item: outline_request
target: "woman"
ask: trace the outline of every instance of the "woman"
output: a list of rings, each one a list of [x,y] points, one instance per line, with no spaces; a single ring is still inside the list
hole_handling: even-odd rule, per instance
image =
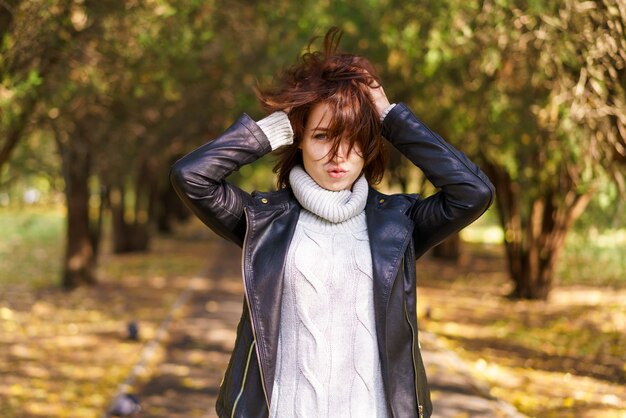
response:
[[[210,229],[241,246],[245,300],[233,353],[220,388],[216,409],[219,417],[430,417],[432,407],[418,340],[416,318],[416,259],[435,245],[477,219],[493,203],[494,187],[479,168],[420,121],[405,104],[390,104],[371,65],[365,58],[336,52],[341,33],[333,28],[324,39],[324,52],[308,52],[284,74],[276,90],[259,92],[259,99],[270,114],[257,122],[244,114],[225,133],[177,161],[170,171],[171,181],[181,198]],[[371,187],[382,179],[385,160],[383,137],[420,168],[440,191],[427,199],[415,194],[384,195]],[[231,173],[280,147],[276,171],[279,191],[248,194],[225,180]]]

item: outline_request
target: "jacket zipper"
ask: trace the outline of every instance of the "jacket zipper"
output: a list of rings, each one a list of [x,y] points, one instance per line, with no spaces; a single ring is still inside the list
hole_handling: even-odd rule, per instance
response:
[[[415,391],[418,409],[419,418],[423,418],[423,407],[420,403],[419,396],[419,377],[418,370],[416,366],[415,351],[415,344],[416,336],[415,331],[411,322],[409,314],[407,307],[406,300],[404,300],[404,306],[405,316],[408,323],[411,329],[412,337],[412,359],[414,371],[416,379],[416,387]],[[402,267],[404,264],[404,257],[402,260]]]
[[[256,340],[255,340],[251,343],[247,358],[246,365],[244,372],[244,376],[243,376],[241,388],[237,396],[233,405],[232,413],[231,414],[231,418],[234,418],[235,414],[236,407],[239,401],[239,400],[243,393],[245,384],[246,382],[248,370],[250,362],[253,349],[254,348],[256,344]]]
[[[248,232],[250,228],[248,215],[247,208],[244,207],[244,213],[246,217],[246,230],[242,246],[242,256],[241,260],[242,270],[242,274],[244,289],[245,299],[248,307],[250,319],[251,326],[253,334],[254,341],[256,342],[257,338],[251,306],[249,300],[244,261],[245,259],[246,244],[248,236]],[[257,359],[259,366],[259,371],[261,379],[261,384],[265,399],[268,410],[269,410],[270,404],[268,397],[264,379],[258,343],[255,348]]]

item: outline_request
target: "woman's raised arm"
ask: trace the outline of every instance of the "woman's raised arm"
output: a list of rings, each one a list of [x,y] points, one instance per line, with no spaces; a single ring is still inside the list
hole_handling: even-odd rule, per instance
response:
[[[170,169],[170,180],[177,194],[199,219],[219,235],[241,246],[245,235],[245,225],[244,207],[252,201],[252,196],[224,179],[244,165],[252,163],[274,149],[293,142],[293,134],[289,120],[284,112],[275,112],[257,123],[247,115],[243,115],[219,137],[201,146],[178,160]]]
[[[425,199],[418,199],[412,208],[410,215],[416,225],[413,234],[417,258],[452,234],[467,226],[483,214],[492,204],[495,194],[495,189],[491,182],[478,166],[468,159],[466,155],[452,146],[418,119],[405,104],[400,103],[393,107],[383,120],[382,135],[411,161],[422,170],[430,182],[441,191]]]

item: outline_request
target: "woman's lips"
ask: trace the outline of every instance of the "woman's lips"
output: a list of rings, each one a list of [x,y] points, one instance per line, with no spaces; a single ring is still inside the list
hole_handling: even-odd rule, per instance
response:
[[[347,172],[348,171],[338,168],[328,169],[327,171],[332,178],[340,178],[344,176]]]

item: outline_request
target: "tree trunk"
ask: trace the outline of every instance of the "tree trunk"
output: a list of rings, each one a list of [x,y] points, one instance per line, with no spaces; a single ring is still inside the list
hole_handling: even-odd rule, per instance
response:
[[[131,251],[132,245],[130,242],[131,238],[130,229],[125,219],[125,188],[121,186],[113,186],[109,188],[109,197],[112,225],[112,230],[113,252],[117,254],[123,253]]]
[[[100,188],[99,193],[100,197],[99,202],[98,213],[97,218],[94,225],[91,229],[91,240],[94,251],[96,262],[99,254],[102,232],[102,227],[105,213],[106,203],[106,187],[100,183]]]
[[[460,254],[460,237],[459,233],[455,233],[445,240],[438,245],[434,247],[432,253],[433,257],[450,261],[458,261]]]
[[[555,253],[548,254],[548,258],[554,261],[550,266],[540,268],[541,260],[537,257],[538,251],[521,251],[517,250],[515,255],[516,259],[515,268],[510,270],[510,274],[514,281],[515,287],[509,296],[516,299],[535,299],[546,300],[551,289],[554,273],[554,263],[558,257]]]
[[[126,190],[124,186],[111,186],[109,199],[112,217],[113,237],[113,250],[116,254],[147,250],[149,242],[149,219],[146,199],[148,199],[150,190],[149,185],[149,177],[142,169],[138,174],[138,178],[135,189],[135,204],[130,216],[128,216],[126,198]]]
[[[62,157],[67,207],[67,236],[62,285],[65,289],[72,289],[84,284],[95,284],[95,253],[89,219],[89,194],[88,181],[90,170],[90,155],[89,144],[72,139],[64,143],[58,141]]]
[[[154,170],[149,158],[142,158],[139,163],[135,185],[135,195],[134,218],[133,230],[134,242],[134,247],[136,251],[145,251],[149,249],[150,235],[150,216],[151,212],[150,203],[152,192],[156,182],[151,180],[158,174]]]
[[[151,211],[152,219],[155,219],[158,231],[162,233],[170,233],[172,230],[172,220],[184,221],[190,217],[191,213],[178,196],[169,182],[168,183],[167,188],[162,191],[155,190],[155,195],[152,202],[153,207]]]
[[[175,191],[168,177],[168,169],[183,155],[177,155],[168,162],[167,166],[158,165],[151,178],[159,178],[163,181],[153,183],[151,190],[150,205],[150,219],[155,222],[157,229],[160,233],[170,233],[172,230],[172,223],[174,220],[179,221],[184,221],[192,215],[191,211],[186,207]]]
[[[504,243],[507,256],[509,274],[514,283],[514,288],[509,297],[519,299],[547,299],[552,286],[556,267],[564,246],[567,232],[586,207],[593,193],[592,188],[584,193],[578,193],[566,170],[562,170],[559,183],[560,191],[547,190],[535,200],[522,195],[527,190],[521,190],[518,184],[513,182],[506,171],[490,163],[485,163],[485,170],[496,187],[499,220],[505,233]],[[522,201],[528,202],[528,210],[522,211]]]

